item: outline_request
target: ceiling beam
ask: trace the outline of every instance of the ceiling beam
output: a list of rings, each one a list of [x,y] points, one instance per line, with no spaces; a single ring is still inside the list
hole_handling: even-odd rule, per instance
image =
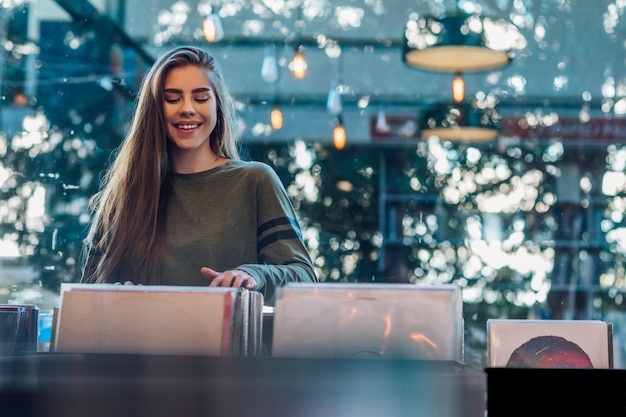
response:
[[[104,39],[112,35],[120,45],[129,47],[134,50],[147,66],[151,66],[156,60],[136,42],[113,20],[109,16],[102,14],[87,0],[55,0],[55,2],[67,12],[74,22],[84,25],[95,32],[96,34]]]

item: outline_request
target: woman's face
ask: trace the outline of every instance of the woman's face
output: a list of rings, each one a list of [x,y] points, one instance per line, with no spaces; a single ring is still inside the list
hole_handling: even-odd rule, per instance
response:
[[[195,158],[208,152],[208,157],[213,155],[210,145],[210,135],[217,123],[217,102],[213,86],[206,71],[194,65],[189,65],[182,67],[178,67],[171,70],[165,80],[163,108],[165,118],[167,125],[167,134],[175,152],[180,156],[186,155]]]

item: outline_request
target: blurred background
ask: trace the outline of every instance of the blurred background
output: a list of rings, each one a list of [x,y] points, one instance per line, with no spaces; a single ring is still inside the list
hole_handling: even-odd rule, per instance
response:
[[[301,218],[305,239],[322,282],[456,283],[464,290],[465,358],[469,366],[483,367],[487,359],[486,322],[488,318],[604,320],[614,324],[615,367],[623,367],[626,320],[624,305],[626,237],[626,70],[626,3],[622,0],[231,0],[0,0],[0,303],[30,303],[47,312],[57,305],[60,284],[79,280],[81,247],[90,219],[85,207],[127,128],[139,82],[159,54],[180,43],[204,46],[217,57],[236,102],[244,157],[269,163],[281,177]],[[465,55],[472,39],[447,36],[461,18],[460,31],[473,36],[484,30],[487,41],[476,48],[477,57]],[[481,63],[486,50],[499,52],[494,62]]]

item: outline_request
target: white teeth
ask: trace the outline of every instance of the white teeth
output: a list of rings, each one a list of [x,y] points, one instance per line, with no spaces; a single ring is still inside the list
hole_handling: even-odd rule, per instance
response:
[[[185,125],[178,125],[178,128],[183,129],[193,129],[197,128],[198,125],[196,124],[189,124]]]

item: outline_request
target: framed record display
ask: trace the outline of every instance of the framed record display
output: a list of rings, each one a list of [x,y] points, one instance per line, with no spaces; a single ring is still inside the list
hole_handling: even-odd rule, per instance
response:
[[[287,357],[358,358],[436,360],[463,363],[463,333],[462,296],[460,287],[453,285],[429,285],[366,283],[289,283],[277,290],[273,335],[272,355]]]
[[[612,326],[604,321],[582,320],[501,320],[491,319],[487,321],[489,367],[532,368],[579,368],[583,369],[604,368],[612,368],[613,363],[612,340]]]

